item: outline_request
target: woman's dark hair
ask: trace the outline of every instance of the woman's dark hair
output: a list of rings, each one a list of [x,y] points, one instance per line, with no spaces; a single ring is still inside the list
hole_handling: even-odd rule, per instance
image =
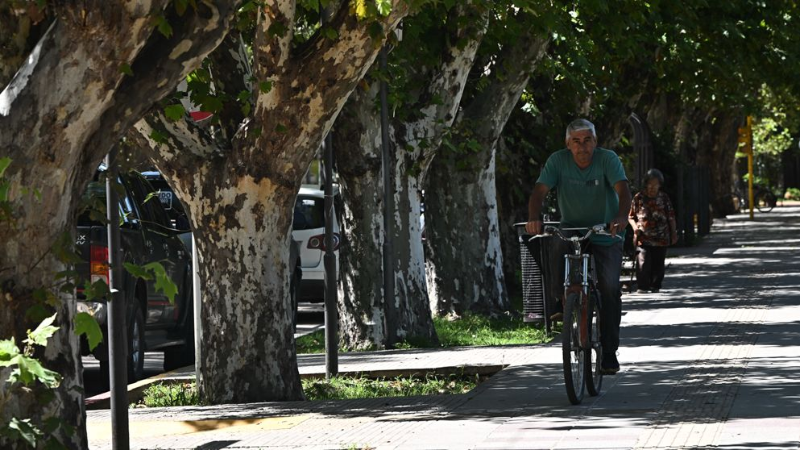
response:
[[[652,179],[657,179],[662,187],[664,184],[664,177],[661,171],[657,169],[650,169],[644,177],[643,181],[643,185],[645,185]]]

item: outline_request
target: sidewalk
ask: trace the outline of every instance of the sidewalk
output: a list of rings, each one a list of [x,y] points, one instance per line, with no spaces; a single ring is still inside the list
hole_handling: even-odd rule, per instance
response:
[[[751,221],[744,214],[715,222],[711,235],[696,247],[673,249],[663,290],[657,294],[625,294],[623,300],[622,346],[618,353],[623,370],[615,377],[606,377],[600,397],[585,397],[583,405],[571,406],[564,392],[559,344],[376,352],[340,355],[340,372],[384,371],[478,366],[486,371],[506,367],[470,393],[462,395],[342,401],[274,403],[130,410],[131,448],[203,448],[379,449],[636,448],[800,448],[800,207],[775,208]],[[110,416],[108,411],[88,411],[90,448],[110,448]],[[300,373],[324,373],[323,355],[300,355]]]

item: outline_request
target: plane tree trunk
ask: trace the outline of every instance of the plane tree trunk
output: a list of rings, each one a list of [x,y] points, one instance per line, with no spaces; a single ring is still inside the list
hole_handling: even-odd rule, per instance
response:
[[[378,89],[377,79],[371,89],[353,98],[347,108],[349,113],[342,116],[337,124],[336,138],[340,144],[335,146],[340,155],[339,164],[346,207],[345,220],[354,232],[347,233],[348,247],[341,268],[346,306],[356,308],[350,311],[343,307],[341,323],[348,331],[343,337],[345,345],[353,347],[366,346],[391,347],[401,341],[420,340],[434,343],[438,341],[432,321],[425,271],[425,261],[420,222],[421,206],[420,181],[436,148],[455,117],[462,93],[479,44],[485,31],[488,11],[472,3],[465,3],[449,10],[439,34],[447,36],[451,44],[442,47],[441,52],[434,56],[435,64],[413,66],[409,74],[408,93],[412,99],[403,109],[411,113],[390,118],[389,143],[391,150],[390,175],[393,185],[395,209],[392,219],[394,298],[388,303],[377,296],[383,291],[383,221],[376,218],[383,216],[383,186],[381,166],[380,123],[376,109]],[[410,58],[419,44],[409,40],[401,43],[392,56],[397,59]],[[367,326],[349,326],[366,320]],[[364,276],[376,277],[366,281],[362,280]],[[407,27],[420,26],[410,22]]]
[[[390,15],[378,18],[384,34],[373,35],[372,21],[358,19],[344,2],[339,2],[325,28],[299,48],[292,47],[295,18],[294,0],[270,2],[259,16],[253,48],[253,77],[257,81],[248,115],[239,108],[222,108],[217,115],[218,126],[211,128],[185,121],[171,122],[156,112],[137,125],[138,140],[145,139],[157,166],[187,206],[200,256],[199,269],[202,294],[202,336],[200,394],[208,403],[244,402],[303,399],[297,364],[290,307],[289,286],[293,268],[289,266],[289,247],[295,196],[312,159],[343,105],[374,60],[385,37],[409,11],[405,1],[394,0]],[[214,72],[216,89],[238,99],[241,80],[252,77],[227,65]],[[220,51],[233,55],[236,42],[227,41]],[[224,61],[226,55],[215,55],[211,60]]]
[[[126,130],[167,93],[222,40],[237,3],[205,1],[174,26],[172,37],[166,38],[152,26],[152,16],[162,13],[169,1],[147,2],[109,2],[95,5],[88,13],[83,6],[56,6],[57,18],[50,23],[13,78],[0,94],[0,147],[11,162],[0,184],[8,185],[7,197],[2,199],[0,229],[0,339],[14,338],[19,345],[26,337],[26,331],[38,325],[27,313],[37,310],[57,313],[58,330],[39,357],[45,367],[61,374],[62,384],[51,393],[39,383],[26,390],[6,382],[11,368],[0,369],[0,428],[12,419],[31,419],[39,429],[48,418],[60,418],[63,424],[50,435],[68,448],[87,448],[80,354],[73,324],[76,307],[74,295],[62,293],[56,274],[68,269],[71,261],[63,256],[71,250],[77,203],[104,155]],[[13,448],[23,444],[2,438],[0,448]],[[180,41],[184,52],[171,52]]]
[[[379,88],[379,83],[373,83],[369,91],[356,90],[338,117],[333,138],[344,208],[341,226],[343,239],[339,251],[340,282],[339,289],[339,328],[341,344],[350,349],[385,347],[387,337],[383,277],[384,272],[382,259],[384,238],[382,164],[380,119],[372,107]]]
[[[437,314],[461,315],[469,310],[490,313],[507,310],[509,306],[508,295],[505,288],[495,180],[495,157],[496,145],[507,120],[517,103],[536,63],[544,54],[549,39],[534,34],[532,30],[512,45],[505,48],[493,70],[491,83],[462,108],[451,145],[443,148],[433,160],[426,181],[426,209],[436,213],[426,215],[426,240],[429,260],[428,276],[433,288],[434,309]]]

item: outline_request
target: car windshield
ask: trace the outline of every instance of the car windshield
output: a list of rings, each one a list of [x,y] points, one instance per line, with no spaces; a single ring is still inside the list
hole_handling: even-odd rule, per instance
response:
[[[302,230],[320,228],[324,228],[324,199],[305,196],[298,196],[295,204],[293,230]]]
[[[82,198],[81,211],[78,218],[78,226],[104,226],[106,222],[106,191],[105,180],[96,173],[94,181],[90,182]],[[119,214],[122,224],[128,224],[136,219],[134,208],[127,195],[119,196],[120,207]]]

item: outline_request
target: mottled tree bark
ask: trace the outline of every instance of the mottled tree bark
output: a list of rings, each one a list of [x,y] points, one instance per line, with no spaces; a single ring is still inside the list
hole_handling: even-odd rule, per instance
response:
[[[344,293],[354,311],[343,311],[342,325],[348,327],[345,345],[354,347],[374,345],[388,348],[400,341],[421,339],[430,342],[438,342],[432,322],[425,270],[425,261],[420,223],[421,205],[420,181],[447,128],[453,123],[465,84],[486,25],[488,11],[467,2],[451,10],[448,19],[453,34],[447,37],[452,44],[443,48],[436,67],[415,67],[411,72],[422,88],[409,94],[414,98],[404,107],[413,112],[408,119],[391,118],[389,136],[393,156],[390,164],[394,195],[395,211],[392,221],[394,297],[388,306],[375,296],[383,287],[381,279],[359,282],[359,288]],[[357,286],[355,280],[367,266],[371,276],[381,275],[383,248],[382,228],[372,214],[382,214],[382,183],[380,167],[380,126],[375,109],[377,90],[362,93],[348,109],[354,111],[340,118],[337,128],[338,149],[350,145],[339,162],[347,209],[345,220],[350,220],[349,226],[362,231],[348,234],[348,245],[359,252],[357,262],[348,257],[343,260],[341,268],[344,287]],[[370,160],[377,164],[352,166],[352,160]],[[350,326],[367,317],[369,326]],[[366,194],[374,197],[350,197],[358,194]],[[399,45],[418,45],[410,41]],[[388,330],[381,325],[390,322]]]
[[[344,208],[341,225],[343,239],[339,251],[340,283],[339,288],[339,321],[340,343],[349,349],[385,347],[387,337],[383,277],[384,272],[382,259],[384,238],[382,164],[380,118],[373,107],[380,83],[373,83],[368,92],[358,89],[353,94],[337,119],[333,140]]]
[[[536,63],[544,54],[549,39],[536,35],[532,30],[513,45],[505,48],[495,68],[490,85],[465,106],[460,116],[454,146],[461,149],[475,148],[475,151],[449,151],[443,148],[432,162],[426,184],[426,208],[436,212],[426,216],[426,234],[429,260],[428,276],[434,291],[433,297],[435,313],[460,315],[467,311],[493,312],[504,311],[510,307],[505,287],[495,184],[495,155],[496,145],[507,120],[517,103]]]
[[[237,7],[236,2],[204,2],[173,27],[173,36],[167,39],[152,26],[152,16],[160,14],[170,2],[106,2],[85,10],[82,5],[58,6],[57,17],[0,95],[0,148],[12,161],[4,177],[9,184],[8,205],[10,217],[0,222],[0,339],[14,338],[19,344],[35,325],[25,315],[35,305],[56,311],[59,330],[50,340],[41,357],[44,366],[61,374],[63,381],[51,400],[41,403],[45,390],[40,384],[27,391],[6,383],[10,368],[0,369],[0,425],[13,418],[31,418],[39,427],[48,417],[59,417],[78,431],[70,435],[63,426],[52,434],[68,448],[86,448],[86,439],[80,355],[72,321],[75,314],[75,297],[59,292],[56,273],[69,268],[58,255],[60,251],[70,250],[78,201],[101,160],[115,142],[153,103],[165,95],[220,42]],[[51,292],[56,300],[45,305],[32,294],[41,288]],[[0,439],[0,448],[22,445]],[[133,76],[123,74],[122,65],[130,65]]]
[[[384,38],[409,11],[406,2],[395,0],[390,15],[380,18],[384,35],[373,36],[369,21],[360,20],[342,3],[326,25],[336,32],[335,40],[319,33],[299,49],[292,46],[295,17],[295,1],[285,0],[268,3],[259,17],[253,49],[253,75],[258,82],[270,81],[271,90],[255,89],[252,114],[243,118],[236,108],[220,111],[218,128],[227,131],[212,135],[209,129],[187,122],[172,123],[155,113],[136,126],[141,138],[149,139],[154,128],[169,137],[165,144],[148,141],[156,164],[187,206],[198,247],[202,296],[201,397],[212,403],[302,399],[290,310],[289,285],[293,268],[289,266],[289,249],[294,201],[304,174],[342,107],[375,58]],[[238,85],[227,80],[250,78],[227,66],[218,90]],[[233,43],[228,42],[219,50],[230,53]],[[227,92],[235,99],[239,91]],[[213,59],[224,60],[219,54]]]

